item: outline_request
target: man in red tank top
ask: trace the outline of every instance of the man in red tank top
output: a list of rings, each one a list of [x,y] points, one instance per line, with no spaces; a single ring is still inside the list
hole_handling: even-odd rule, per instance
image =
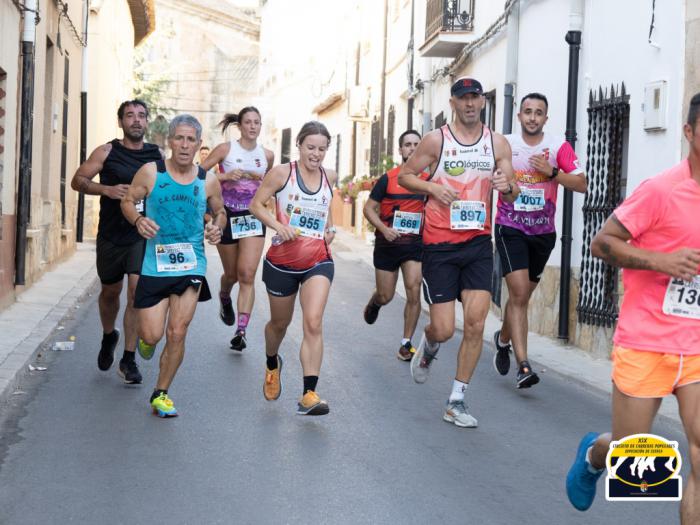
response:
[[[430,322],[411,363],[411,375],[418,384],[425,382],[440,345],[452,337],[455,327],[455,300],[459,299],[463,305],[464,329],[458,356],[456,374],[443,419],[460,427],[477,427],[477,421],[468,411],[463,397],[482,351],[484,325],[490,302],[490,284],[493,267],[493,251],[490,220],[493,189],[497,190],[505,201],[513,203],[520,191],[514,180],[510,146],[502,135],[494,133],[480,122],[480,113],[485,103],[481,84],[476,79],[460,78],[452,85],[450,102],[455,121],[425,135],[411,158],[403,165],[398,182],[410,191],[428,195],[425,208],[424,253],[422,262],[424,295],[430,306]],[[418,174],[430,165],[429,180],[421,180]]]
[[[421,234],[423,225],[424,196],[410,192],[398,184],[399,165],[381,176],[373,188],[369,198],[364,207],[364,215],[375,228],[375,243],[373,256],[375,269],[376,289],[364,310],[364,319],[370,325],[376,321],[380,307],[389,303],[393,297],[397,286],[399,267],[402,272],[406,294],[406,304],[404,310],[404,321],[403,338],[397,354],[398,359],[409,362],[416,351],[411,341],[421,310],[420,297],[422,246]],[[407,130],[399,136],[399,147],[404,164],[416,148],[422,136],[415,130]],[[427,173],[422,173],[423,178],[427,178]]]

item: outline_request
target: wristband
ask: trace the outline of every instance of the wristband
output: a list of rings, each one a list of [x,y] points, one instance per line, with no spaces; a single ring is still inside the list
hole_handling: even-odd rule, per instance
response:
[[[559,169],[560,168],[554,167],[550,176],[548,177],[551,179],[553,179],[557,177],[559,173]]]
[[[508,195],[512,193],[513,192],[513,188],[512,183],[508,182],[509,187],[508,191],[502,192],[503,195]]]
[[[134,220],[133,226],[136,227],[137,227],[138,221],[145,218],[143,215],[139,215],[135,221]]]

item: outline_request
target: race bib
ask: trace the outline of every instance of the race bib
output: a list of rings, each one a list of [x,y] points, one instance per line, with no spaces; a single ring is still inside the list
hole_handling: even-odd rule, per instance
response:
[[[262,223],[252,215],[245,215],[243,216],[231,217],[230,222],[232,239],[238,239],[255,236],[261,236],[263,233]]]
[[[301,236],[317,239],[323,239],[327,217],[327,211],[313,208],[295,207],[292,211],[289,226],[296,229]]]
[[[534,211],[538,211],[544,208],[545,201],[543,188],[521,188],[521,191],[514,203],[514,210],[519,211],[527,212]]]
[[[191,270],[197,268],[197,260],[191,243],[179,243],[175,244],[155,244],[157,272],[175,272]]]
[[[688,282],[675,278],[670,279],[666,292],[663,305],[663,312],[668,315],[696,319],[700,319],[700,276],[695,276],[693,280]]]
[[[144,205],[144,200],[139,200],[134,203],[135,205],[136,211],[143,214],[145,206]]]
[[[453,230],[483,230],[486,218],[486,214],[485,203],[481,201],[454,201],[451,203],[450,218],[450,228]]]
[[[420,229],[422,214],[420,213],[397,211],[394,214],[394,218],[392,228],[401,233],[418,235],[420,233]]]

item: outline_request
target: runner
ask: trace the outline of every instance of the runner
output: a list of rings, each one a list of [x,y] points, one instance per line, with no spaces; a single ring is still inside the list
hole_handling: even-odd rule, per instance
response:
[[[579,168],[576,154],[568,142],[543,132],[543,127],[547,121],[548,103],[544,94],[531,93],[523,97],[518,115],[522,133],[505,136],[512,149],[512,161],[516,180],[521,189],[520,195],[514,203],[508,202],[499,196],[496,218],[495,239],[509,294],[502,326],[494,335],[496,350],[494,357],[494,366],[497,372],[504,376],[508,374],[510,367],[511,340],[518,365],[516,388],[527,388],[539,383],[539,378],[530,365],[527,356],[528,306],[530,298],[538,284],[556,240],[555,223],[557,193],[559,184],[569,190],[585,193],[587,184],[584,172]]]
[[[381,176],[373,188],[364,207],[364,215],[375,228],[374,264],[375,268],[376,289],[364,310],[364,319],[370,325],[376,321],[380,308],[391,301],[395,293],[400,268],[402,273],[406,292],[406,304],[404,310],[403,336],[397,355],[399,360],[410,361],[415,350],[411,341],[421,312],[420,296],[422,245],[421,235],[423,223],[424,196],[410,193],[398,184],[399,165]],[[415,130],[407,130],[399,138],[399,147],[404,164],[416,148],[422,136]],[[423,173],[421,178],[427,178],[427,173]]]
[[[503,136],[493,132],[480,122],[480,113],[485,103],[481,84],[475,79],[460,78],[452,85],[450,103],[455,116],[455,121],[429,133],[422,139],[415,152],[403,166],[399,176],[399,183],[411,192],[428,195],[425,207],[424,250],[422,263],[424,295],[430,306],[430,322],[411,362],[411,375],[418,384],[425,382],[440,345],[452,337],[455,327],[455,300],[459,299],[463,304],[464,332],[458,355],[456,376],[443,419],[460,427],[477,427],[477,421],[469,412],[463,398],[481,353],[484,324],[489,308],[493,258],[491,236],[491,214],[492,188],[496,188],[507,201],[514,201],[519,194],[519,188],[513,181],[510,146]],[[426,182],[417,175],[429,165],[432,173]]]
[[[240,132],[240,139],[218,144],[200,165],[207,171],[219,163],[220,167],[218,177],[221,182],[223,196],[228,218],[221,243],[217,246],[224,269],[220,286],[220,317],[226,325],[233,326],[235,318],[230,292],[235,283],[239,283],[237,306],[239,312],[236,332],[230,343],[233,350],[241,352],[246,348],[246,332],[254,302],[254,281],[263,248],[265,236],[265,226],[250,213],[249,206],[265,175],[273,165],[274,154],[256,143],[261,130],[261,115],[255,107],[244,107],[238,114],[226,114],[221,123],[223,134],[231,124],[236,124]]]
[[[688,158],[672,168],[643,182],[613,213],[593,240],[591,247],[593,254],[613,266],[623,268],[624,295],[613,341],[612,434],[587,433],[582,439],[566,481],[567,494],[574,507],[582,511],[590,508],[595,496],[597,479],[603,473],[610,442],[638,433],[649,433],[662,398],[673,393],[677,397],[680,415],[688,441],[691,469],[681,503],[681,523],[687,525],[700,523],[700,422],[697,415],[700,404],[700,248],[700,230],[697,226],[697,211],[700,207],[700,92],[691,99],[684,134],[691,147]]]
[[[316,392],[323,352],[322,320],[334,272],[334,266],[329,247],[335,235],[330,209],[333,185],[337,179],[337,173],[321,167],[332,138],[323,123],[311,121],[303,125],[297,136],[296,143],[299,150],[299,160],[274,167],[263,181],[251,204],[251,210],[264,224],[277,232],[263,264],[263,280],[267,289],[270,305],[270,319],[265,328],[266,355],[267,361],[263,392],[266,400],[276,400],[280,396],[282,359],[277,353],[293,315],[297,293],[301,287],[300,297],[303,319],[303,337],[300,353],[303,375],[303,392],[297,408],[297,415],[323,415],[329,412],[328,404]],[[276,216],[270,215],[264,204],[274,195],[276,199]]]
[[[144,241],[133,226],[126,221],[120,210],[120,201],[125,195],[134,175],[141,166],[162,158],[158,145],[144,143],[144,136],[148,123],[148,109],[145,103],[136,99],[123,102],[117,110],[118,124],[124,134],[123,139],[116,139],[95,149],[90,156],[77,170],[70,185],[73,189],[87,194],[100,196],[100,207],[96,249],[96,265],[101,287],[98,303],[103,335],[97,361],[99,370],[109,370],[114,360],[114,352],[120,337],[120,332],[115,326],[120,307],[120,296],[125,275],[127,275],[127,302],[123,317],[124,337],[124,350],[117,372],[127,384],[141,384],[142,377],[135,360],[137,333],[137,320],[133,305],[134,295],[142,262]],[[100,174],[100,183],[92,182],[93,177]],[[138,206],[143,210],[143,203]]]
[[[172,120],[169,127],[168,141],[172,154],[170,159],[147,164],[138,171],[121,205],[124,215],[147,241],[141,274],[136,291],[134,304],[139,314],[139,352],[144,359],[152,358],[157,343],[167,331],[166,342],[160,358],[160,372],[150,402],[155,413],[161,417],[172,417],[178,414],[168,395],[168,390],[184,356],[186,334],[198,301],[205,301],[211,298],[205,275],[207,263],[203,243],[205,238],[212,244],[218,244],[226,219],[220,185],[215,176],[194,165],[194,157],[201,142],[201,124],[191,115],[179,115]],[[207,205],[213,210],[214,222],[203,226],[203,218]],[[146,198],[146,215],[140,214],[134,204]]]

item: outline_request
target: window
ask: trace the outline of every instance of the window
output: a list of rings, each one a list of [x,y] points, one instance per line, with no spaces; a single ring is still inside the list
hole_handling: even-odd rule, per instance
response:
[[[290,162],[291,158],[290,156],[291,144],[291,128],[286,128],[282,130],[281,151],[280,157],[282,164]]]
[[[434,128],[432,129],[438,129],[447,123],[447,121],[444,115],[444,112],[441,111],[435,118],[434,121]]]
[[[485,105],[481,112],[481,120],[486,126],[492,130],[495,130],[496,122],[496,90],[493,90],[484,94],[485,98]]]
[[[393,161],[393,153],[396,146],[394,141],[395,139],[395,109],[393,105],[388,109],[387,126],[386,153],[386,155],[390,157]]]
[[[371,124],[370,155],[370,175],[377,175],[379,170],[380,158],[380,153],[381,143],[379,133],[379,121],[376,116],[375,116]]]
[[[67,146],[69,95],[69,79],[69,58],[67,52],[64,61],[63,105],[62,130],[61,156],[60,169],[60,191],[61,213],[61,220],[64,228],[66,224],[66,194]]]

